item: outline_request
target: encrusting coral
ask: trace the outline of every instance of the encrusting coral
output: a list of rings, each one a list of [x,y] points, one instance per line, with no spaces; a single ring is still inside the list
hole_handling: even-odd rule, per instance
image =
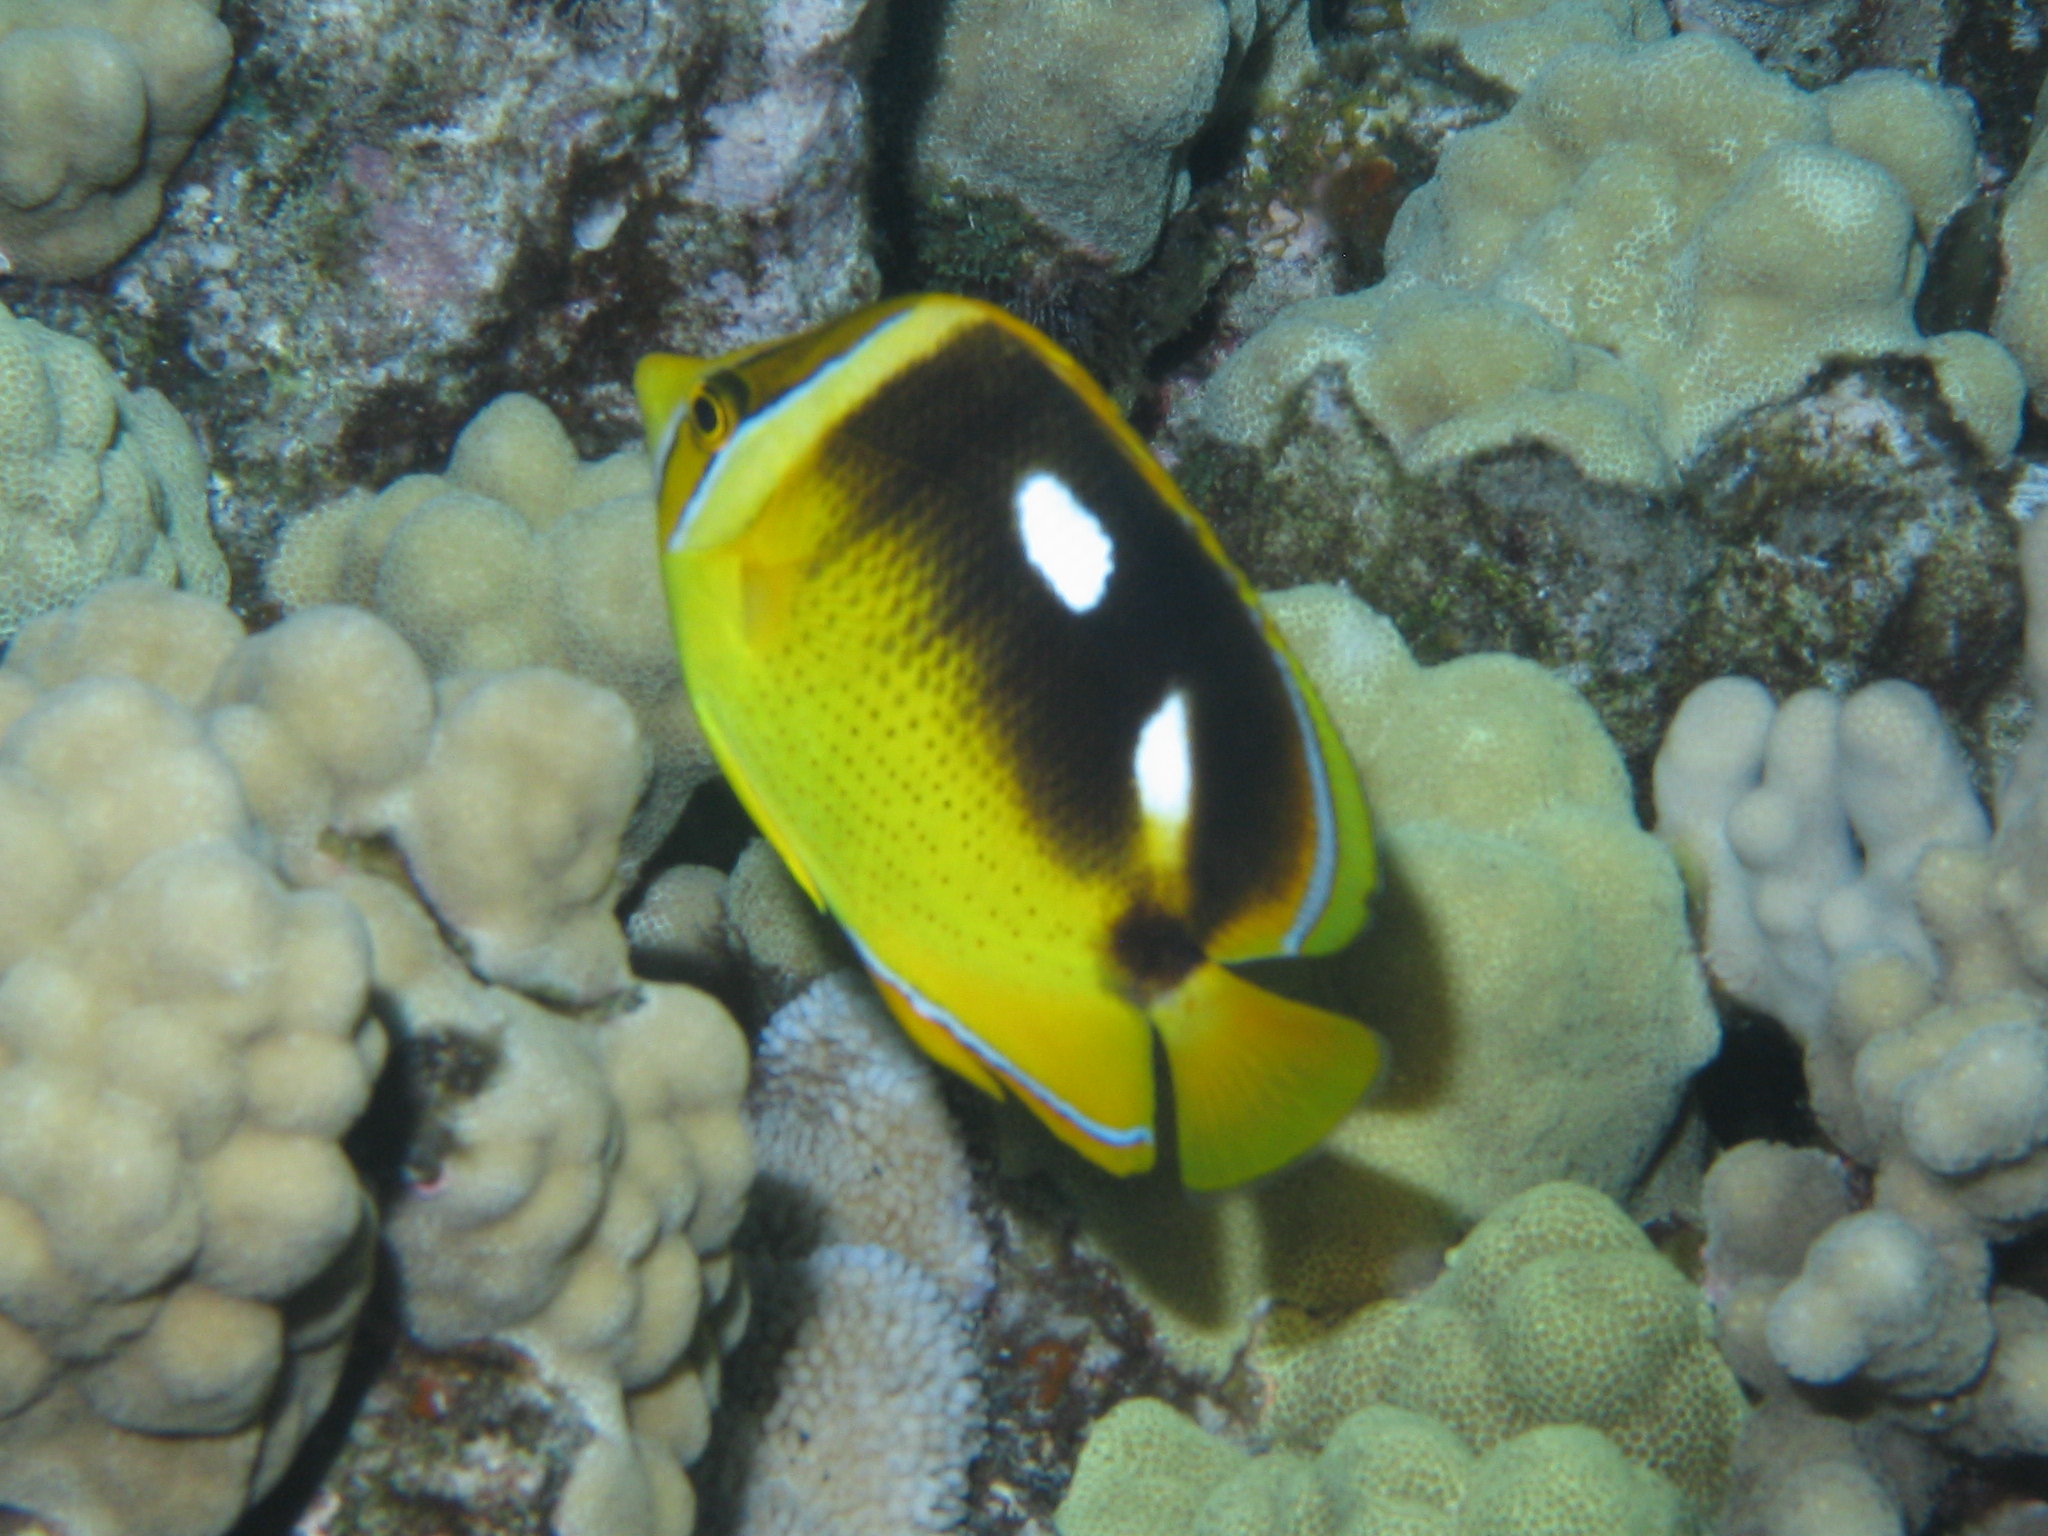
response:
[[[1687,1080],[1718,1050],[1719,1030],[1692,947],[1675,863],[1636,822],[1625,770],[1594,712],[1569,686],[1532,663],[1504,655],[1472,656],[1431,668],[1417,664],[1391,625],[1339,588],[1319,587],[1272,595],[1267,606],[1319,689],[1363,777],[1382,850],[1383,884],[1368,935],[1315,980],[1330,1003],[1378,1028],[1389,1040],[1388,1077],[1309,1159],[1263,1183],[1192,1207],[1173,1190],[1080,1183],[1090,1233],[1147,1299],[1171,1347],[1191,1366],[1221,1372],[1267,1298],[1337,1314],[1384,1295],[1404,1270],[1512,1196],[1547,1179],[1572,1178],[1621,1199],[1638,1189],[1673,1129]]]
[[[635,983],[616,927],[600,932],[616,890],[617,849],[642,768],[629,710],[596,685],[538,669],[430,681],[419,656],[385,623],[355,608],[316,607],[252,638],[219,606],[144,582],[122,582],[24,628],[0,670],[0,821],[15,872],[0,910],[0,1094],[14,1102],[0,1133],[0,1325],[8,1390],[0,1407],[0,1500],[83,1536],[215,1536],[278,1476],[331,1390],[368,1277],[375,1210],[339,1142],[365,1108],[390,1029],[413,1118],[389,1129],[405,1159],[383,1213],[407,1330],[428,1349],[487,1339],[519,1347],[583,1412],[583,1444],[552,1519],[575,1536],[685,1536],[695,1517],[684,1465],[702,1450],[732,1313],[730,1242],[753,1165],[738,1105],[747,1074],[744,1041],[720,1007],[693,989]],[[449,753],[488,808],[434,790]],[[497,694],[511,723],[479,731],[468,707]]]
[[[636,865],[666,833],[691,792],[715,771],[684,691],[652,546],[653,510],[646,456],[636,448],[585,465],[554,415],[530,396],[507,394],[478,414],[457,440],[446,476],[408,475],[375,494],[359,490],[291,522],[266,577],[271,594],[290,611],[338,601],[377,611],[417,649],[435,678],[473,669],[556,667],[601,685],[626,699],[653,754],[653,779],[627,837],[628,858]]]
[[[1321,369],[1340,375],[1344,392],[1411,468],[1439,467],[1516,441],[1539,440],[1569,456],[1594,480],[1665,487],[1716,431],[1745,411],[1789,395],[1830,356],[1909,353],[1930,359],[1950,408],[1992,457],[2011,453],[2025,385],[2011,356],[1986,336],[1965,330],[1923,339],[1911,314],[1930,243],[1975,186],[1973,125],[1966,105],[1930,83],[1878,70],[1806,94],[1723,38],[1690,34],[1642,44],[1574,44],[1548,59],[1506,118],[1450,137],[1433,178],[1403,203],[1386,241],[1387,280],[1362,292],[1293,305],[1244,345],[1213,378],[1200,405],[1202,425],[1221,440],[1255,448],[1272,438],[1296,393]]]
[[[0,643],[38,614],[66,605],[108,579],[138,574],[224,601],[228,591],[228,573],[208,522],[208,466],[191,430],[155,390],[125,391],[101,355],[87,343],[13,316],[0,306]]]
[[[1766,1531],[1824,1475],[1900,1530],[1924,1520],[1954,1449],[1989,1455],[2048,1454],[2048,1399],[2039,1365],[2048,1317],[2030,1297],[1999,1284],[1994,1248],[2048,1223],[2048,1008],[2041,876],[2048,739],[2038,716],[2048,685],[2048,526],[2032,520],[2021,535],[2029,614],[2026,670],[2037,718],[1996,795],[1993,833],[1931,700],[1901,683],[1874,684],[1842,702],[1815,692],[1776,705],[1756,685],[1726,678],[1698,690],[1674,722],[1656,769],[1659,822],[1705,891],[1708,968],[1729,997],[1782,1020],[1802,1045],[1813,1111],[1837,1154],[1870,1173],[1866,1195],[1829,1153],[1753,1142],[1724,1153],[1707,1177],[1708,1276],[1731,1361],[1766,1402],[1732,1532]],[[1823,1418],[1800,1388],[1852,1385],[1869,1401],[1851,1422]]]
[[[1281,1447],[1256,1457],[1214,1439],[1156,1401],[1128,1401],[1095,1426],[1057,1520],[1061,1536],[1149,1536],[1187,1529],[1238,1536],[1650,1536],[1700,1531],[1722,1496],[1745,1407],[1740,1389],[1714,1346],[1707,1303],[1613,1203],[1581,1185],[1544,1184],[1499,1207],[1447,1258],[1445,1274],[1413,1300],[1381,1303],[1323,1335],[1255,1350],[1250,1367],[1272,1399],[1268,1425]]]
[[[906,1529],[950,1530],[963,1514],[968,1468],[982,1441],[982,1401],[974,1343],[976,1313],[992,1286],[991,1247],[971,1204],[971,1185],[961,1138],[938,1094],[935,1071],[904,1038],[863,976],[841,969],[822,978],[774,1014],[761,1036],[748,1112],[758,1149],[760,1176],[749,1221],[760,1326],[736,1358],[731,1439],[722,1456],[733,1477],[730,1527],[741,1536],[795,1536],[826,1529],[840,1536],[889,1536]]]
[[[43,278],[80,278],[110,266],[158,222],[165,184],[222,102],[232,58],[232,37],[217,16],[218,0],[68,0],[62,7],[31,0],[11,0],[0,8],[0,257],[6,271]]]

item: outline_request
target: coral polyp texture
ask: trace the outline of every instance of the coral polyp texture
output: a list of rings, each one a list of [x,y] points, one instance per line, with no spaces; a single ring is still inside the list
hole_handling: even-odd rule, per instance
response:
[[[1272,595],[1266,602],[1330,709],[1373,804],[1384,869],[1373,928],[1315,979],[1330,1003],[1378,1028],[1389,1040],[1388,1077],[1310,1158],[1255,1187],[1189,1208],[1176,1192],[1083,1182],[1090,1233],[1148,1299],[1172,1348],[1200,1369],[1221,1371],[1268,1299],[1337,1314],[1375,1299],[1494,1207],[1539,1182],[1569,1177],[1624,1199],[1643,1184],[1677,1120],[1686,1082],[1719,1049],[1719,1030],[1691,944],[1676,864],[1635,819],[1626,773],[1596,714],[1569,686],[1525,659],[1487,654],[1424,668],[1386,620],[1340,589],[1321,586]]]
[[[628,836],[628,855],[637,864],[667,832],[692,790],[715,771],[683,687],[656,563],[650,476],[644,452],[633,449],[583,464],[556,417],[531,396],[508,394],[479,413],[457,440],[446,475],[410,475],[377,493],[357,491],[292,521],[266,574],[270,593],[290,611],[338,601],[378,611],[416,648],[435,677],[481,668],[554,667],[601,684],[627,701],[652,752],[653,782]],[[597,744],[618,725],[597,726],[592,751],[618,751]]]
[[[1061,1536],[1146,1536],[1182,1530],[1293,1536],[1659,1536],[1701,1532],[1724,1492],[1745,1405],[1738,1384],[1715,1348],[1707,1303],[1611,1201],[1580,1185],[1543,1184],[1501,1206],[1446,1258],[1446,1273],[1415,1299],[1381,1303],[1327,1333],[1253,1351],[1251,1367],[1271,1401],[1267,1424],[1279,1445],[1260,1457],[1217,1441],[1157,1401],[1128,1401],[1095,1426],[1057,1520]]]
[[[218,1532],[279,1476],[333,1389],[370,1274],[372,1210],[339,1141],[365,1105],[387,1043],[369,1013],[370,937],[357,911],[332,893],[291,890],[256,852],[260,839],[235,773],[196,716],[211,670],[240,638],[235,620],[207,603],[145,586],[117,590],[104,668],[63,645],[65,615],[42,619],[18,638],[0,678],[7,728],[0,740],[0,790],[9,875],[0,935],[0,1231],[0,1500],[83,1536]]]
[[[1992,331],[2016,356],[2030,388],[2038,392],[2048,381],[2048,156],[2038,152],[2038,138],[2006,194],[1999,233],[2005,274]]]
[[[1188,149],[1212,111],[1234,53],[1248,44],[1262,8],[1250,0],[1222,6],[1205,0],[1064,0],[1023,9],[994,0],[967,0],[947,9],[933,97],[919,136],[920,173],[934,183],[1010,198],[1039,224],[1119,273],[1134,270],[1152,253],[1164,221],[1189,197]]]
[[[1409,34],[1421,42],[1452,42],[1466,63],[1478,71],[1518,90],[1525,90],[1551,59],[1575,43],[1648,43],[1670,36],[1671,24],[1663,7],[1643,0],[1418,0],[1405,8]]]
[[[44,278],[77,278],[108,267],[153,229],[161,212],[165,184],[221,104],[232,59],[232,37],[217,17],[218,0],[74,0],[60,7],[33,0],[10,0],[0,11],[0,256],[13,273]]]
[[[1815,691],[1778,704],[1754,683],[1728,678],[1702,687],[1678,714],[1656,766],[1659,829],[1680,851],[1705,896],[1707,965],[1726,995],[1784,1022],[1803,1050],[1812,1107],[1835,1153],[1751,1141],[1724,1153],[1707,1176],[1707,1268],[1730,1360],[1765,1401],[1732,1531],[1774,1530],[1786,1511],[1820,1497],[1818,1477],[1898,1530],[1921,1528],[1957,1449],[1981,1455],[2048,1455],[2048,1396],[2040,1370],[2045,1322],[2037,1300],[2002,1279],[1997,1247],[2048,1225],[2048,972],[2041,875],[2048,746],[2039,717],[2048,687],[2048,534],[2037,520],[2024,526],[2021,555],[2029,608],[2026,671],[2037,720],[2008,767],[1988,819],[1932,701],[1903,683],[1873,684],[1842,701]],[[1811,1389],[1838,1386],[1863,1398],[1852,1418],[1832,1419]]]
[[[66,605],[108,579],[138,574],[219,600],[227,598],[228,573],[208,523],[208,466],[192,431],[155,390],[126,391],[93,346],[0,309],[0,643],[36,615]]]
[[[1719,429],[1744,412],[1791,394],[1830,357],[1908,353],[1930,359],[1949,407],[1991,457],[2012,451],[2025,384],[2010,354],[1979,332],[1922,337],[1911,314],[1931,242],[1975,186],[1973,122],[1967,105],[1932,83],[1876,70],[1809,94],[1724,39],[1694,34],[1639,45],[1578,43],[1549,58],[1505,119],[1451,136],[1432,179],[1403,203],[1386,241],[1386,280],[1366,291],[1293,305],[1250,340],[1211,380],[1200,419],[1217,438],[1255,448],[1271,439],[1307,381],[1326,369],[1411,468],[1436,468],[1523,440],[1549,444],[1598,481],[1664,488]]]
[[[990,1244],[975,1212],[964,1146],[938,1091],[935,1072],[895,1026],[864,976],[843,969],[824,976],[776,1012],[761,1035],[747,1113],[758,1144],[760,1178],[751,1219],[760,1328],[737,1357],[727,1465],[735,1471],[728,1527],[742,1536],[796,1536],[819,1530],[854,1536],[953,1529],[964,1513],[968,1466],[984,1442],[974,1318],[993,1285]]]
[[[549,1519],[570,1536],[686,1536],[696,1507],[684,1467],[704,1449],[719,1354],[737,1316],[728,1246],[752,1172],[743,1038],[717,1003],[690,988],[636,983],[615,920],[617,849],[644,770],[630,709],[597,685],[539,668],[461,674],[436,687],[404,638],[359,608],[316,607],[252,638],[220,606],[134,580],[28,624],[0,667],[0,829],[11,872],[0,912],[0,1430],[0,1503],[78,1536],[217,1536],[280,1475],[334,1387],[382,1227],[410,1349],[511,1346],[574,1411],[575,1452]],[[401,1117],[379,1111],[381,1210],[340,1144],[367,1110],[390,1032]]]

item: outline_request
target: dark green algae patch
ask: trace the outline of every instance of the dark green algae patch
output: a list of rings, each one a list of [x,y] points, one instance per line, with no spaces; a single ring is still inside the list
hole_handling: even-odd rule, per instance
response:
[[[1987,464],[1949,413],[1923,360],[1893,359],[1825,370],[1795,398],[1737,421],[1665,494],[1590,481],[1564,456],[1532,444],[1489,454],[1441,473],[1409,473],[1332,376],[1308,381],[1265,450],[1246,450],[1187,431],[1169,444],[1179,480],[1257,587],[1270,590],[1313,581],[1340,581],[1390,618],[1425,664],[1477,651],[1508,650],[1551,667],[1586,694],[1616,738],[1640,790],[1666,724],[1691,688],[1721,674],[1754,676],[1781,696],[1812,685],[1843,691],[1883,678],[1903,678],[1931,691],[1982,769],[2017,741],[2019,643],[2024,615],[2008,496],[2012,473]]]

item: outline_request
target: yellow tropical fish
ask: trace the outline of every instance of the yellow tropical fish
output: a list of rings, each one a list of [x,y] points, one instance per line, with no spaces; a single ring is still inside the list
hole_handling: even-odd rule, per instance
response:
[[[811,896],[843,924],[899,1022],[927,1054],[991,1094],[1016,1093],[1058,1137],[1113,1173],[1139,1173],[1155,1163],[1155,1030],[1170,1073],[1179,1173],[1191,1188],[1225,1187],[1264,1174],[1313,1146],[1355,1102],[1378,1070],[1377,1037],[1359,1023],[1254,987],[1223,963],[1337,949],[1360,930],[1376,874],[1367,810],[1353,767],[1310,683],[1200,517],[1080,365],[1043,335],[1000,309],[958,297],[923,296],[877,305],[829,327],[711,361],[649,356],[635,377],[657,473],[662,561],[685,677],[702,724],[739,797]]]

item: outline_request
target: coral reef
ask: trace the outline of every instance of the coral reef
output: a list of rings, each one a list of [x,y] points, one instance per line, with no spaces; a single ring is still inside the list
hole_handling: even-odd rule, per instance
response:
[[[1267,602],[1339,725],[1374,807],[1384,878],[1373,928],[1326,970],[1300,973],[1317,999],[1371,1022],[1389,1041],[1387,1080],[1309,1159],[1252,1189],[1193,1206],[1178,1190],[1078,1181],[1091,1235],[1145,1298],[1181,1359],[1217,1371],[1229,1361],[1258,1306],[1269,1298],[1338,1313],[1384,1295],[1408,1270],[1501,1202],[1546,1179],[1573,1178],[1623,1199],[1643,1181],[1673,1128],[1686,1081],[1718,1048],[1719,1032],[1691,946],[1676,866],[1636,822],[1623,766],[1591,709],[1566,685],[1519,658],[1479,655],[1430,669],[1417,665],[1390,624],[1338,589],[1280,593]]]
[[[438,678],[473,669],[557,667],[602,685],[626,699],[653,754],[653,776],[626,838],[627,867],[636,867],[668,831],[692,791],[716,771],[683,687],[653,548],[652,508],[645,454],[636,448],[583,464],[557,419],[533,397],[508,394],[479,413],[458,438],[445,475],[408,475],[375,494],[358,490],[291,522],[265,575],[270,594],[289,611],[337,601],[373,609],[401,632]],[[591,741],[591,749],[619,753],[616,722]],[[456,761],[446,771],[461,780],[464,770]]]
[[[727,1479],[728,1525],[743,1536],[828,1530],[848,1536],[885,1536],[907,1529],[952,1529],[962,1514],[968,1467],[983,1439],[974,1318],[992,1283],[990,1244],[971,1205],[970,1178],[960,1137],[939,1097],[934,1068],[910,1046],[859,972],[829,973],[776,1013],[761,1035],[747,1113],[757,1142],[760,1176],[744,1243],[759,1261],[753,1269],[759,1326],[734,1361],[733,1411],[718,1459]]]
[[[1452,137],[1431,181],[1404,202],[1386,242],[1387,280],[1364,292],[1291,307],[1229,360],[1205,392],[1201,421],[1215,437],[1248,446],[1271,441],[1294,394],[1321,369],[1341,377],[1347,401],[1386,436],[1409,467],[1437,467],[1518,441],[1540,441],[1570,456],[1594,480],[1660,488],[1736,415],[1791,393],[1831,355],[1911,352],[1931,359],[1952,409],[1992,456],[2011,452],[2024,386],[2010,356],[1976,332],[1922,339],[1910,314],[1930,241],[1974,188],[1972,125],[1965,107],[1911,76],[1871,73],[1809,95],[1762,69],[1735,44],[1697,35],[1628,47],[1577,44],[1547,62],[1506,119]]]
[[[1831,1145],[1865,1173],[1855,1183],[1822,1152],[1749,1142],[1722,1155],[1707,1178],[1708,1271],[1730,1360],[1767,1402],[1732,1531],[1768,1530],[1825,1475],[1896,1528],[1919,1527],[1956,1449],[2002,1456],[2048,1451],[2037,1367],[2045,1318],[2035,1298],[2000,1284],[1994,1248],[2048,1220],[2048,992],[2041,981],[2039,851],[2045,747],[2038,715],[2048,684],[2048,532],[2035,520],[2021,534],[2029,613],[2027,672],[2038,721],[2008,768],[1989,824],[1933,704],[1905,684],[1877,684],[1843,700],[1807,693],[1777,705],[1756,685],[1731,678],[1700,689],[1675,720],[1657,769],[1659,825],[1705,890],[1708,966],[1729,997],[1781,1020],[1801,1043],[1814,1112]],[[1836,1420],[1810,1389],[1849,1385],[1876,1402]]]
[[[1127,1402],[1096,1425],[1058,1518],[1061,1536],[1198,1530],[1375,1536],[1397,1532],[1504,1535],[1698,1532],[1723,1495],[1745,1406],[1737,1383],[1714,1346],[1707,1303],[1613,1203],[1581,1185],[1543,1184],[1495,1209],[1446,1260],[1446,1273],[1417,1298],[1378,1304],[1329,1332],[1253,1351],[1252,1366],[1271,1394],[1266,1426],[1282,1447],[1257,1458],[1217,1441],[1156,1402]]]
[[[1023,10],[996,0],[962,0],[946,9],[934,87],[917,143],[918,175],[933,186],[956,185],[981,197],[1009,197],[1027,217],[1118,273],[1129,273],[1151,256],[1167,217],[1189,200],[1188,147],[1213,110],[1228,67],[1260,18],[1255,0],[1220,5],[1200,0],[1075,0]]]
[[[1451,43],[1470,67],[1519,91],[1526,90],[1553,57],[1578,43],[1619,45],[1651,42],[1670,36],[1671,24],[1663,8],[1640,0],[1463,0],[1420,0],[1407,7],[1408,30],[1418,41]]]
[[[40,1514],[74,1533],[218,1532],[278,1477],[331,1394],[370,1275],[371,1211],[339,1142],[366,1103],[386,1042],[368,1011],[369,941],[359,914],[331,893],[289,890],[249,848],[254,830],[233,769],[211,745],[172,664],[130,675],[40,664],[53,615],[26,630],[0,679],[10,720],[0,747],[8,873],[0,990],[0,1340],[0,1501]],[[100,602],[149,612],[152,638],[218,657],[239,631],[223,611],[146,586]]]
[[[88,344],[0,309],[0,538],[0,643],[37,615],[69,604],[103,581],[133,574],[184,587],[220,601],[227,596],[228,571],[210,532],[206,461],[190,429],[158,392],[124,390],[103,358]]]
[[[1925,362],[1901,360],[1827,376],[1800,398],[1741,420],[1714,442],[1671,499],[1589,482],[1568,460],[1528,445],[1432,475],[1410,475],[1330,379],[1311,382],[1274,451],[1233,450],[1208,438],[1182,439],[1181,478],[1261,587],[1341,580],[1394,620],[1421,659],[1435,663],[1478,650],[1509,649],[1572,679],[1599,711],[1640,782],[1671,714],[1694,685],[1736,671],[1789,693],[1819,678],[1840,689],[1899,675],[1931,691],[1976,750],[2005,731],[2016,680],[2011,658],[2022,615],[2003,485],[1986,480],[1978,454],[1960,442]]]
[[[12,0],[0,13],[0,236],[0,270],[42,278],[77,278],[109,266],[152,230],[161,212],[165,184],[221,104],[232,59],[232,38],[217,16],[218,0],[86,0],[58,9],[30,0]]]
[[[1995,335],[2016,357],[2030,389],[2038,392],[2048,380],[2048,156],[2037,152],[2037,138],[2006,194],[2000,226],[2000,243],[2005,275],[1992,328]]]
[[[682,1467],[703,1449],[731,1278],[728,1245],[753,1168],[739,1106],[747,1069],[742,1038],[719,1006],[688,988],[636,984],[614,921],[617,846],[643,770],[629,710],[614,694],[545,669],[457,675],[435,690],[419,657],[392,628],[357,608],[315,607],[255,637],[202,598],[132,580],[27,625],[0,670],[14,868],[8,894],[2,1091],[14,1102],[0,1150],[13,1278],[0,1293],[12,1385],[0,1423],[0,1500],[77,1532],[217,1533],[277,1478],[335,1385],[381,1214],[408,1333],[429,1350],[493,1342],[515,1346],[577,1407],[582,1428],[552,1519],[566,1533],[687,1533],[695,1503]],[[399,1159],[379,1214],[339,1143],[369,1105],[385,1160]],[[388,1029],[396,1059],[372,1104]]]

